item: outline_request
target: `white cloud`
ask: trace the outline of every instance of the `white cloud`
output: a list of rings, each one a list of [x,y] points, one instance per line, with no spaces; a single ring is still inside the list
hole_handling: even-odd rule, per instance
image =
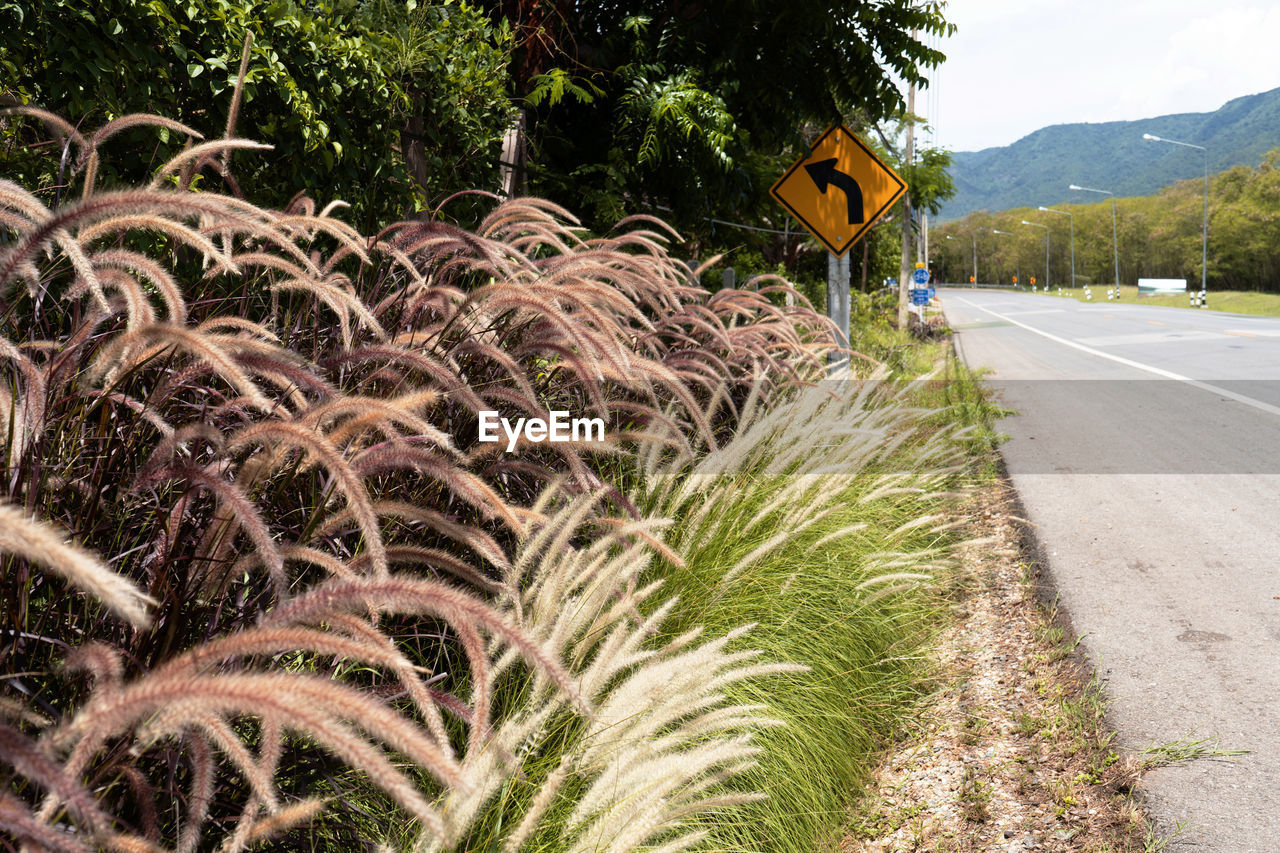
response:
[[[1213,5],[1185,0],[1046,0],[1035,2],[1002,0],[959,0],[948,5],[947,16],[959,26],[958,34],[940,45],[948,60],[937,73],[936,96],[930,100],[938,144],[960,151],[1007,144],[1043,126],[1067,122],[1129,120],[1176,112],[1209,112],[1235,97],[1280,87],[1280,65],[1275,60],[1280,39],[1280,9],[1259,3],[1227,0]]]

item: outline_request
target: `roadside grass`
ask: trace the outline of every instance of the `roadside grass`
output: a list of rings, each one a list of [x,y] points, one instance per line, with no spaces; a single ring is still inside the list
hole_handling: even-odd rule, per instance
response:
[[[680,593],[685,608],[670,627],[680,631],[699,624],[715,634],[744,623],[756,624],[744,642],[764,652],[764,659],[804,664],[809,671],[735,685],[729,693],[734,704],[763,704],[782,725],[759,732],[757,766],[743,777],[749,787],[767,793],[767,799],[742,807],[731,819],[712,823],[713,850],[811,851],[836,837],[853,792],[865,784],[880,750],[897,735],[917,701],[931,689],[932,668],[925,651],[946,618],[947,592],[953,580],[944,559],[944,534],[906,526],[940,510],[939,499],[863,499],[877,477],[869,470],[838,497],[834,512],[725,583],[724,570],[781,533],[780,524],[767,524],[738,537],[727,536],[685,554],[686,568],[667,567],[667,591]],[[720,509],[738,514],[742,523],[787,486],[782,480],[731,490],[744,498]],[[905,572],[929,575],[925,584],[918,581],[874,583],[877,577]],[[822,545],[824,539],[854,525],[867,525],[859,531]]]
[[[1261,316],[1280,317],[1280,294],[1245,291],[1218,291],[1210,290],[1207,294],[1207,310]],[[1121,285],[1121,303],[1183,308],[1190,308],[1189,293],[1145,294],[1140,296],[1136,286]],[[1108,303],[1106,296],[1109,286],[1105,284],[1091,286],[1092,299],[1088,300],[1091,304]],[[1061,297],[1085,301],[1084,288],[1062,288]],[[1059,295],[1055,287],[1049,295]],[[1198,292],[1198,281],[1194,286]],[[1189,289],[1194,285],[1189,281]]]
[[[727,851],[836,849],[852,803],[861,796],[883,751],[910,729],[913,712],[936,687],[936,670],[928,652],[940,631],[950,624],[959,582],[949,553],[974,475],[988,464],[995,437],[988,426],[997,410],[986,401],[975,376],[949,357],[946,343],[924,343],[882,325],[855,333],[855,348],[895,365],[897,378],[882,382],[887,398],[871,404],[870,424],[858,422],[865,414],[799,423],[786,412],[770,416],[782,420],[768,442],[682,499],[637,502],[646,515],[656,506],[676,522],[666,539],[685,560],[685,566],[659,565],[666,594],[679,594],[682,605],[663,631],[679,632],[699,625],[715,635],[745,623],[755,625],[742,642],[763,652],[762,660],[804,664],[808,671],[734,684],[726,692],[733,704],[767,704],[769,715],[783,724],[756,734],[761,751],[743,778],[747,789],[764,791],[766,799],[740,806],[731,817],[705,816],[709,849]],[[776,455],[805,441],[822,447],[803,455],[811,466],[815,457],[840,470],[801,514],[770,511],[806,472],[800,469],[770,474]],[[852,453],[848,444],[876,423],[883,435]],[[907,377],[932,373],[930,379],[907,381]],[[702,464],[684,475],[700,478]]]
[[[640,582],[663,581],[654,601],[679,600],[653,641],[659,644],[696,629],[713,638],[752,625],[730,650],[755,650],[761,663],[799,664],[808,669],[727,683],[721,691],[729,707],[754,707],[776,723],[753,730],[753,765],[732,780],[731,791],[765,793],[765,798],[706,813],[696,820],[708,834],[697,850],[806,852],[837,847],[850,806],[861,794],[884,749],[912,728],[912,713],[937,686],[929,648],[950,620],[958,589],[949,553],[966,488],[992,446],[972,428],[990,417],[975,377],[954,363],[940,365],[934,381],[879,380],[858,405],[813,409],[810,399],[828,397],[838,385],[827,383],[749,424],[720,449],[647,473],[619,472],[618,482],[634,481],[632,496],[642,518],[674,520],[662,537],[685,564],[659,560]],[[580,736],[580,722],[567,716],[549,721],[538,748],[522,760],[523,780],[506,784],[469,840],[469,849],[500,850],[506,825],[527,810],[530,794],[553,772],[564,750]],[[540,824],[549,829],[563,824],[578,797],[569,791],[550,806]],[[395,850],[413,846],[408,831],[396,838],[372,812],[365,826]],[[553,832],[540,832],[520,849],[548,853],[565,849]],[[929,354],[943,356],[946,347],[929,345]],[[897,347],[903,340],[889,335],[886,344]],[[338,835],[358,836],[349,824]],[[789,453],[795,462],[774,467]]]
[[[858,337],[888,369],[821,379],[830,339],[808,307],[775,307],[767,290],[706,293],[690,286],[650,235],[586,244],[542,202],[507,202],[474,234],[416,221],[378,243],[390,260],[365,257],[373,243],[308,200],[286,215],[211,193],[143,191],[94,197],[88,177],[84,197],[57,216],[104,217],[61,243],[45,284],[81,277],[53,304],[34,285],[0,337],[19,379],[6,405],[7,495],[0,583],[13,601],[4,659],[24,730],[0,723],[15,786],[0,795],[22,846],[127,849],[238,849],[292,829],[318,849],[353,849],[379,838],[395,849],[505,851],[808,850],[835,843],[851,797],[934,681],[927,646],[945,622],[955,576],[951,549],[984,436],[976,385],[938,362],[943,344],[920,344],[873,318]],[[507,465],[471,438],[472,411],[499,404],[540,412],[561,400],[594,400],[615,425],[637,425],[634,478],[571,448],[551,463],[533,451]],[[32,529],[47,543],[39,557],[130,616],[129,601],[156,604],[152,633],[99,625],[97,605],[30,577]],[[4,199],[20,239],[6,269],[39,281],[54,210],[13,188]],[[179,235],[190,252],[173,265],[102,242],[107,224],[154,251],[158,234]],[[227,276],[188,305],[177,284],[197,259],[224,264]],[[541,262],[559,248],[589,256],[552,281]],[[44,742],[68,745],[66,762],[37,759]],[[34,359],[15,344],[34,330],[46,338]],[[221,237],[221,248],[183,223],[196,219]],[[86,651],[65,668],[56,659],[75,642]],[[267,272],[242,275],[231,259]]]
[[[1141,752],[1144,767],[1148,769],[1205,758],[1220,758],[1248,754],[1250,750],[1229,749],[1221,748],[1219,738],[1199,738],[1189,737],[1163,744],[1153,744]]]

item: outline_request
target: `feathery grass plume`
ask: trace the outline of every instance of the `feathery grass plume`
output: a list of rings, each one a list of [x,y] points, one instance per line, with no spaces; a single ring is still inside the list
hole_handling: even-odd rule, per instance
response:
[[[413,667],[387,643],[372,642],[366,629],[342,636],[301,626],[331,620],[350,629],[360,624],[340,615],[372,607],[379,612],[429,614],[443,619],[464,637],[476,683],[470,756],[477,755],[490,729],[487,692],[488,654],[471,626],[480,625],[527,660],[571,707],[584,708],[576,686],[550,654],[499,611],[463,592],[435,583],[395,577],[383,581],[329,582],[273,611],[263,625],[192,650],[133,682],[96,691],[83,708],[49,734],[49,743],[73,751],[66,764],[72,774],[81,772],[109,740],[134,731],[141,751],[176,733],[206,739],[251,781],[257,798],[273,811],[279,797],[268,769],[265,773],[227,721],[248,714],[311,737],[345,762],[362,771],[437,838],[445,838],[445,824],[420,790],[373,743],[378,740],[432,774],[445,789],[465,797],[476,780],[452,758],[447,736],[438,724],[431,735],[391,707],[339,682],[299,674],[217,671],[216,664],[232,658],[269,656],[298,649],[380,665],[402,675],[413,674]],[[416,681],[418,702],[435,702],[416,675],[402,680],[412,690]],[[362,729],[372,740],[361,737],[355,729]],[[196,831],[188,826],[184,838]]]
[[[918,674],[937,594],[918,585],[947,575],[950,563],[932,527],[955,514],[965,470],[957,464],[958,428],[938,426],[935,412],[918,404],[915,390],[882,374],[868,381],[847,374],[786,393],[763,382],[756,396],[743,399],[735,432],[716,451],[688,453],[667,442],[651,445],[631,497],[642,513],[666,515],[678,521],[664,538],[684,559],[683,568],[657,563],[649,576],[661,578],[690,605],[673,612],[663,637],[702,626],[715,633],[753,621],[752,644],[778,661],[808,664],[813,672],[788,675],[763,688],[749,678],[723,687],[727,704],[762,705],[786,727],[762,729],[755,737],[757,766],[743,770],[739,785],[769,789],[769,800],[737,804],[733,818],[709,816],[701,824],[711,849],[812,850],[840,826],[848,792],[857,789],[862,764],[852,757],[876,748],[877,739],[889,734]],[[875,552],[891,550],[901,562],[890,566]],[[833,714],[843,718],[840,727],[822,721]],[[886,495],[886,485],[911,492]]]
[[[93,596],[122,618],[138,628],[145,628],[152,622],[146,607],[158,603],[127,580],[104,565],[93,554],[65,540],[61,533],[46,524],[30,518],[22,510],[7,503],[0,503],[0,552],[44,567],[63,577],[67,582]]]
[[[209,141],[188,147],[162,165],[157,171],[149,187],[153,189],[160,189],[169,175],[185,172],[189,165],[207,159],[212,155],[221,155],[224,160],[228,159],[231,152],[237,150],[258,150],[263,151],[272,150],[273,146],[245,139],[227,138]]]
[[[26,759],[18,775],[43,773],[45,803],[34,811],[26,789],[3,795],[5,826],[34,845],[138,850],[236,848],[318,809],[314,800],[290,805],[314,767],[344,766],[340,787],[374,786],[420,822],[425,845],[446,848],[505,827],[508,848],[561,836],[580,846],[678,848],[702,838],[706,817],[754,799],[738,781],[753,759],[753,736],[770,725],[762,704],[725,701],[725,692],[779,670],[739,651],[736,624],[704,639],[693,629],[662,635],[681,611],[646,572],[684,557],[664,539],[664,514],[639,512],[612,481],[632,444],[684,462],[782,401],[781,388],[822,375],[829,331],[817,317],[775,306],[769,294],[709,295],[667,251],[661,224],[639,217],[607,237],[588,239],[568,212],[532,198],[497,205],[475,233],[440,222],[400,223],[370,241],[303,196],[278,213],[244,201],[229,169],[230,153],[255,147],[232,137],[235,108],[223,140],[186,147],[146,188],[95,190],[101,144],[119,129],[162,122],[132,116],[86,136],[52,121],[80,149],[86,194],[51,208],[28,190],[0,181],[0,225],[16,237],[0,250],[0,285],[14,310],[0,319],[0,340],[12,383],[3,471],[10,501],[78,532],[84,553],[41,526],[64,551],[124,585],[110,589],[143,612],[135,578],[162,600],[153,633],[129,632],[26,572],[0,578],[12,600],[0,656],[34,686],[3,678],[1,688],[54,696],[42,741],[61,776]],[[476,414],[487,407],[542,416],[552,408],[596,412],[608,422],[608,441],[492,454],[477,444]],[[827,469],[794,463],[806,477],[751,523],[762,531],[775,518],[794,522],[829,489]],[[191,174],[208,164],[218,168],[233,195],[188,191]],[[93,818],[74,787],[110,777]],[[22,738],[38,717],[4,712]],[[0,538],[7,523],[38,524],[0,506]],[[78,667],[94,674],[93,690],[68,675]],[[704,533],[717,519],[689,506]],[[353,813],[342,789],[329,808]],[[71,637],[70,667],[53,666]],[[68,814],[77,835],[51,828]],[[612,722],[593,722],[598,705]]]
[[[631,850],[680,838],[692,843],[704,834],[697,821],[707,812],[755,800],[759,795],[726,787],[755,753],[751,734],[771,724],[762,706],[731,706],[721,696],[725,684],[801,668],[757,663],[753,652],[728,652],[743,630],[698,644],[696,631],[667,642],[653,642],[676,602],[652,603],[658,585],[636,585],[653,558],[651,542],[664,522],[652,520],[606,525],[607,535],[592,534],[602,495],[585,495],[567,500],[553,487],[534,507],[545,519],[530,529],[514,560],[508,586],[520,592],[507,602],[519,624],[577,672],[583,693],[596,707],[590,719],[574,724],[566,696],[535,675],[530,679],[514,669],[511,652],[499,658],[493,676],[522,698],[495,722],[489,745],[464,767],[476,781],[469,791],[454,790],[440,803],[448,834],[444,840],[423,835],[416,849],[428,851],[495,845],[511,853],[522,849]],[[504,755],[519,757],[514,767]]]
[[[814,376],[820,375],[821,353],[831,346],[830,324],[803,308],[786,315],[772,309],[767,296],[745,295],[735,302],[686,284],[688,273],[662,249],[660,234],[623,235],[585,243],[554,207],[515,199],[498,206],[477,235],[466,235],[440,223],[404,223],[379,237],[415,260],[429,284],[425,290],[442,292],[430,302],[442,309],[431,334],[416,337],[461,354],[468,338],[498,330],[504,349],[526,365],[547,360],[572,381],[566,390],[586,395],[600,414],[607,414],[605,399],[622,397],[630,406],[643,402],[655,416],[674,400],[687,420],[709,435],[712,426],[703,420],[703,406],[689,388],[713,386],[709,372],[732,365],[733,370],[763,358],[780,370],[794,354]],[[702,334],[732,358],[713,351],[705,363],[692,353],[702,342],[685,334],[685,323],[700,324]],[[723,316],[768,315],[738,334],[744,347],[736,343]],[[444,292],[469,277],[474,283],[461,303]],[[479,363],[480,376],[496,367],[511,372],[510,363],[498,358],[492,368]],[[677,371],[665,367],[661,358],[675,348]],[[425,292],[400,304],[427,305]],[[789,323],[797,318],[809,331],[801,334]],[[622,393],[601,391],[602,379]],[[801,375],[787,367],[783,380]]]
[[[90,791],[68,775],[60,764],[39,743],[28,738],[16,729],[0,722],[0,747],[5,761],[19,775],[35,783],[55,795],[68,805],[79,821],[96,833],[108,825],[109,819],[100,808]]]
[[[157,127],[186,135],[190,139],[202,139],[201,134],[177,121],[153,114],[136,113],[119,117],[108,122],[90,135],[82,148],[80,156],[84,170],[83,198],[87,198],[94,194],[98,168],[100,161],[98,148],[109,138],[121,132],[143,126]]]
[[[221,673],[216,675],[161,674],[136,681],[106,695],[97,694],[69,721],[51,734],[52,743],[73,747],[80,766],[110,738],[120,736],[160,712],[138,735],[144,744],[190,728],[209,736],[217,733],[204,722],[208,715],[254,715],[273,718],[285,727],[309,736],[345,762],[362,771],[391,798],[430,829],[441,831],[440,818],[411,781],[373,741],[360,735],[357,728],[409,758],[415,765],[436,775],[446,786],[464,783],[457,766],[424,731],[397,712],[362,692],[328,679],[292,674]]]
[[[75,836],[57,829],[36,817],[22,801],[7,793],[0,791],[0,827],[13,839],[25,845],[38,845],[36,849],[56,853],[90,853],[91,848],[85,845]]]
[[[394,501],[381,501],[374,504],[374,509],[380,518],[397,518],[406,523],[415,523],[430,531],[466,547],[471,552],[482,557],[505,577],[512,567],[505,552],[493,537],[480,528],[460,523],[432,509],[404,502]],[[330,529],[347,521],[346,513],[335,516],[318,534],[322,536]]]
[[[0,423],[0,431],[9,446],[9,458],[22,458],[44,428],[45,423],[48,387],[44,372],[38,368],[31,358],[16,347],[7,339],[0,337],[0,356],[15,366],[22,382],[15,388],[11,400],[6,401],[6,415]]]
[[[327,800],[320,798],[310,798],[283,807],[261,818],[246,822],[242,831],[238,828],[236,834],[229,838],[220,849],[226,853],[235,853],[278,835],[294,827],[311,821],[327,804]]]
[[[323,435],[302,424],[286,421],[265,421],[243,428],[228,438],[227,449],[231,452],[256,444],[265,444],[272,449],[298,447],[318,461],[336,480],[339,488],[359,526],[372,561],[373,571],[384,576],[387,571],[386,554],[378,520],[373,510],[369,494],[359,473]]]
[[[196,487],[207,489],[216,497],[224,517],[228,519],[229,529],[222,535],[228,540],[234,538],[236,531],[242,529],[254,545],[256,560],[266,568],[275,587],[278,600],[282,600],[288,596],[288,583],[284,569],[284,557],[271,535],[268,523],[251,498],[235,482],[227,480],[218,470],[208,467],[188,464],[168,466],[151,471],[146,479],[135,484],[135,488],[163,479],[181,479]]]
[[[90,367],[86,378],[91,382],[103,382],[110,386],[120,373],[151,359],[170,347],[180,348],[210,366],[212,370],[234,388],[259,411],[270,415],[278,405],[266,396],[238,364],[232,354],[222,344],[227,341],[218,341],[208,335],[189,328],[162,323],[151,323],[135,331],[118,337],[103,349]]]

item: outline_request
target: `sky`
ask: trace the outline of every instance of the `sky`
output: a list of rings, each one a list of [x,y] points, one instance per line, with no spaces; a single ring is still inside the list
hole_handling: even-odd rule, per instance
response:
[[[1143,119],[1172,113],[1213,111],[1232,98],[1280,87],[1280,3],[1234,0],[948,0],[945,16],[959,28],[955,35],[936,42],[948,60],[932,73],[931,87],[917,93],[916,111],[932,124],[932,144],[960,152],[1007,145],[1040,128],[1053,124]]]

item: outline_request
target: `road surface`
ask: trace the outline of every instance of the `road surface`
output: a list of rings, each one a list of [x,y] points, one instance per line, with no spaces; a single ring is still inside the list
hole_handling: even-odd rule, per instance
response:
[[[1065,609],[1113,700],[1112,717],[1124,745],[1134,747],[1211,737],[1223,748],[1252,751],[1236,758],[1205,759],[1154,770],[1145,779],[1146,798],[1163,832],[1183,823],[1183,832],[1169,850],[1280,852],[1280,319],[1109,302],[1082,303],[1051,295],[953,289],[939,292],[962,357],[970,366],[990,368],[988,379],[1005,406],[1018,412],[998,426],[1011,437],[1001,450]]]

